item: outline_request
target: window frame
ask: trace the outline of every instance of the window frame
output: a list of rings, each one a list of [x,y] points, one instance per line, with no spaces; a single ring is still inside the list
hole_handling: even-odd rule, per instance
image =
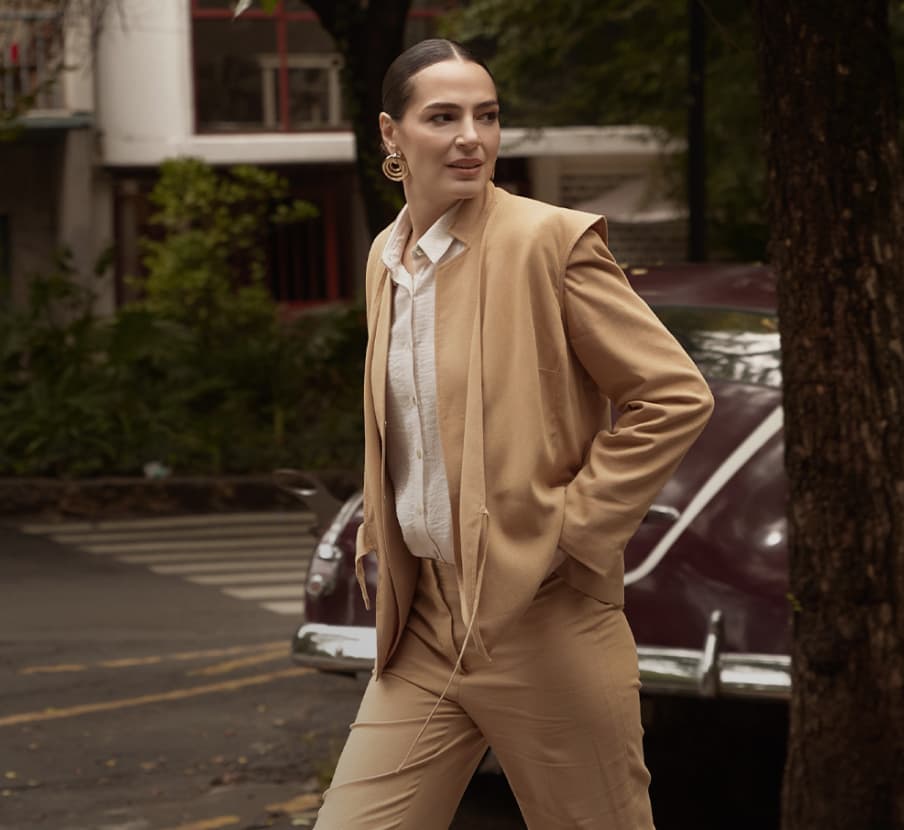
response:
[[[289,100],[289,74],[293,62],[288,50],[288,24],[294,22],[319,22],[318,16],[312,11],[288,11],[283,0],[280,0],[272,13],[253,7],[244,12],[242,16],[247,19],[272,20],[276,30],[276,55],[278,63],[276,70],[276,125],[259,130],[245,130],[229,131],[228,135],[258,135],[264,133],[303,133],[317,131],[309,128],[292,128]],[[192,75],[192,96],[194,133],[204,135],[221,135],[222,131],[202,129],[199,121],[198,77],[194,45],[194,24],[196,20],[231,20],[234,15],[230,8],[206,8],[201,5],[202,0],[190,0],[188,8],[190,31],[189,43]],[[408,18],[435,18],[444,13],[440,8],[426,9],[413,9],[409,11]],[[347,127],[328,126],[324,129],[348,131]]]

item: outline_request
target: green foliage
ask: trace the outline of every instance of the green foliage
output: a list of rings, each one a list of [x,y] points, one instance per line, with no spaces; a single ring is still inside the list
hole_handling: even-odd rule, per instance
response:
[[[60,255],[56,269],[51,275],[32,277],[27,309],[21,313],[7,307],[0,315],[0,469],[5,473],[43,472],[54,475],[65,470],[77,476],[95,470],[97,458],[110,459],[115,453],[115,438],[109,429],[113,402],[109,399],[106,338],[108,331],[91,316],[91,295],[74,281],[67,255]]]
[[[448,19],[449,32],[460,39],[483,46],[495,54],[489,61],[501,91],[504,124],[527,126],[648,124],[679,138],[685,137],[689,38],[686,0],[476,0]],[[709,236],[714,255],[750,259],[765,256],[764,181],[752,30],[748,4],[741,0],[712,0],[708,4],[707,72],[706,76]],[[668,171],[673,194],[683,198],[685,158],[682,153]]]
[[[184,158],[164,162],[149,200],[156,209],[149,222],[160,231],[160,238],[144,239],[146,278],[141,284],[146,296],[146,307],[166,318],[195,328],[205,341],[231,340],[272,320],[275,309],[263,281],[266,273],[266,238],[273,225],[300,222],[317,214],[311,204],[288,200],[288,183],[275,173],[244,164],[221,173],[198,159]]]
[[[688,0],[474,0],[446,19],[446,33],[492,55],[489,63],[501,90],[503,122],[508,126],[603,125],[641,123],[665,129],[672,137],[686,137],[688,54]],[[707,16],[706,76],[707,237],[714,258],[764,259],[767,234],[765,214],[765,164],[762,145],[752,17],[747,0],[700,0]],[[890,3],[891,40],[898,65],[898,89],[904,93],[904,3]],[[674,196],[685,197],[685,156],[676,158],[669,177]]]
[[[360,463],[362,433],[360,396],[366,335],[362,308],[335,308],[306,313],[293,321],[282,320],[263,283],[266,232],[275,223],[295,222],[313,214],[310,206],[288,201],[286,182],[269,172],[243,167],[220,173],[195,160],[181,160],[165,164],[152,196],[154,238],[145,240],[147,278],[139,283],[146,296],[109,319],[93,316],[93,292],[81,286],[65,255],[52,275],[32,278],[26,311],[0,310],[0,474],[53,475],[140,474],[145,463],[158,460],[179,474],[267,471],[277,466],[356,468]]]

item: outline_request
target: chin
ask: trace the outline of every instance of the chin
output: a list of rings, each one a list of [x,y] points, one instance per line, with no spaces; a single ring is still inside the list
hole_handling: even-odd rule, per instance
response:
[[[472,181],[461,181],[453,183],[448,189],[450,196],[456,199],[466,199],[475,197],[483,192],[488,181],[487,177],[483,176]]]

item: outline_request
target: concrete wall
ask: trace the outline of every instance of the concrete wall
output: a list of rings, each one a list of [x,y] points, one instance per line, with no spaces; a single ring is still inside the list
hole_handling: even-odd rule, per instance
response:
[[[91,34],[92,24],[90,7],[85,7],[80,4],[70,4],[66,11],[64,26],[64,64],[70,69],[61,75],[62,99],[64,108],[71,112],[87,113],[94,111],[94,82]]]
[[[110,176],[102,169],[94,165],[95,134],[92,130],[69,130],[65,136],[57,188],[57,232],[59,244],[71,249],[74,267],[84,283],[97,295],[96,310],[100,313],[111,313],[115,308],[115,294],[112,270],[99,280],[93,272],[98,258],[113,241],[112,220],[112,198]]]

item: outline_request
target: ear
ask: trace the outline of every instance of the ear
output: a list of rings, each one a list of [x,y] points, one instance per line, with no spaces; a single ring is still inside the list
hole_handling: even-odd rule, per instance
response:
[[[396,139],[396,128],[395,123],[391,116],[385,112],[381,112],[379,116],[379,124],[383,148],[388,154],[398,150]]]

